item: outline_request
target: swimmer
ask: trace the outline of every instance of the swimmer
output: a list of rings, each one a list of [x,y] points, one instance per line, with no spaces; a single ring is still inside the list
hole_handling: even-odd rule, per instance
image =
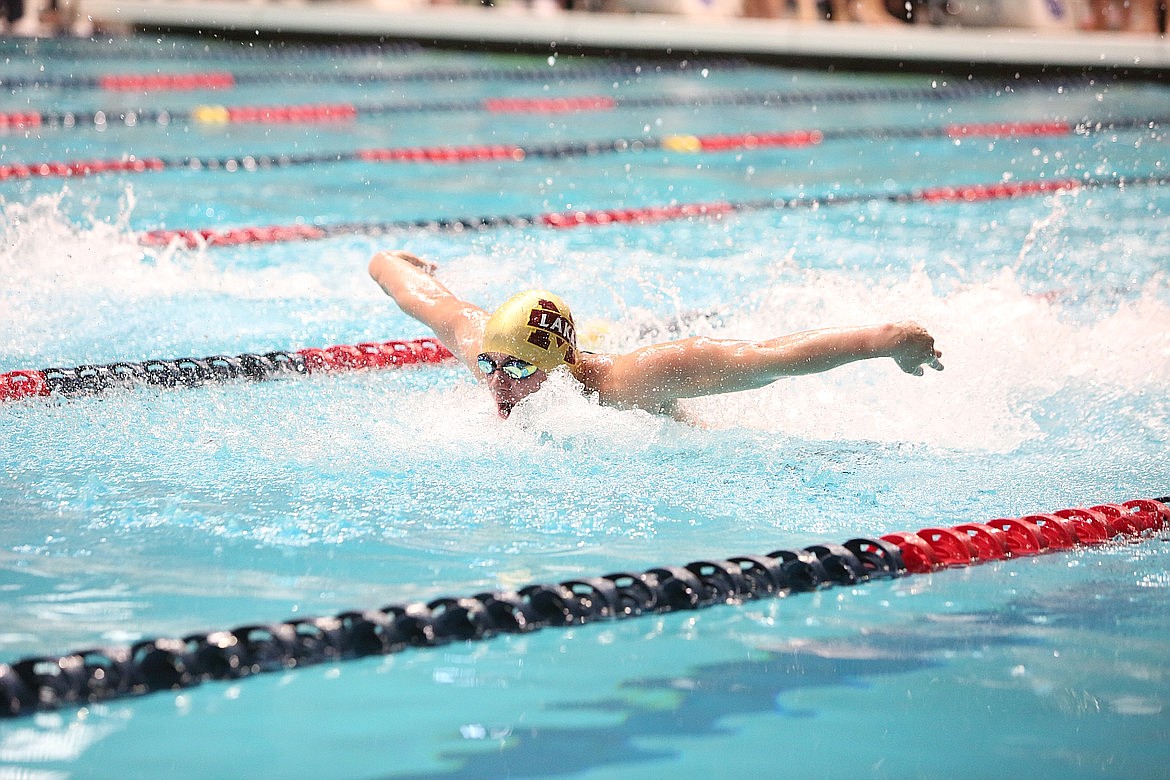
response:
[[[548,291],[530,290],[513,295],[492,314],[457,297],[433,276],[437,266],[402,250],[377,253],[369,263],[369,274],[405,313],[429,327],[439,340],[481,380],[486,382],[500,417],[507,418],[516,405],[537,390],[552,371],[566,370],[604,405],[677,415],[676,402],[681,399],[761,388],[783,377],[820,373],[857,360],[891,357],[904,372],[921,377],[925,366],[942,371],[934,340],[924,328],[912,322],[807,331],[761,341],[722,340],[697,337],[655,344],[620,355],[578,351],[575,324],[567,303]]]

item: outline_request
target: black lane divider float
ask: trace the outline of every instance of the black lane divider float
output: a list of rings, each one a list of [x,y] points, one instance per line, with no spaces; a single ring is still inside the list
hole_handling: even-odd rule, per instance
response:
[[[365,104],[343,103],[297,105],[199,106],[191,110],[116,109],[61,111],[31,111],[0,113],[0,131],[41,127],[55,128],[166,125],[193,122],[214,126],[233,123],[265,123],[269,124],[350,122],[362,117],[441,112],[471,112],[548,114],[675,107],[738,107],[755,106],[779,108],[827,104],[854,104],[876,102],[960,100],[1042,92],[1064,92],[1078,85],[1059,81],[1009,84],[972,82],[921,87],[840,88],[805,91],[725,91],[696,94],[629,97],[607,95],[515,97],[436,101],[397,101]]]
[[[1079,190],[1164,185],[1170,183],[1170,174],[1152,176],[1064,179],[953,185],[905,191],[844,194],[698,203],[576,211],[530,215],[506,215],[324,224],[299,224],[225,229],[164,229],[139,233],[139,242],[145,246],[164,247],[177,246],[190,248],[316,240],[353,235],[380,236],[401,231],[422,230],[452,232],[476,231],[507,227],[523,228],[537,226],[561,229],[622,224],[650,224],[683,219],[718,219],[727,214],[771,210],[804,209],[874,202],[913,203],[977,202],[1018,198]]]
[[[97,89],[122,92],[219,90],[242,86],[282,83],[309,84],[344,84],[359,86],[365,84],[469,81],[558,83],[584,80],[618,78],[740,70],[747,66],[745,60],[731,59],[711,60],[686,60],[670,64],[643,62],[615,62],[535,67],[414,67],[410,71],[370,70],[343,72],[302,72],[286,68],[264,72],[255,71],[238,73],[226,71],[171,73],[140,73],[108,74],[90,77],[73,76],[51,77],[40,76],[0,78],[0,89]]]
[[[18,370],[0,374],[0,402],[30,398],[56,396],[68,398],[94,395],[113,389],[145,385],[164,387],[196,387],[212,382],[240,380],[256,381],[325,372],[396,368],[410,365],[439,363],[452,358],[452,353],[435,338],[420,338],[327,347],[231,356],[220,355],[200,358],[186,357],[182,358],[30,370]]]
[[[194,687],[205,681],[237,680],[257,674],[448,644],[489,639],[495,636],[743,602],[975,564],[1124,541],[1136,542],[1170,529],[1170,496],[975,523],[809,546],[802,549],[694,561],[682,566],[659,566],[640,573],[621,572],[461,597],[441,597],[425,603],[392,604],[376,609],[194,633],[179,638],[152,638],[128,646],[87,648],[57,656],[34,656],[0,666],[0,716],[17,717],[47,710]]]
[[[139,173],[175,170],[229,172],[250,172],[310,165],[315,166],[355,162],[447,164],[499,161],[521,162],[528,159],[562,159],[659,150],[688,153],[714,153],[741,150],[810,147],[832,140],[946,139],[1086,136],[1107,131],[1154,130],[1170,124],[1170,116],[1151,118],[1132,118],[1098,121],[1085,120],[1075,123],[1057,120],[956,124],[939,127],[877,127],[749,132],[729,134],[684,135],[520,145],[508,144],[451,145],[416,147],[368,148],[347,151],[292,154],[247,154],[224,157],[202,157],[190,156],[171,158],[125,155],[121,158],[0,164],[0,181],[40,177],[78,177],[106,173]]]

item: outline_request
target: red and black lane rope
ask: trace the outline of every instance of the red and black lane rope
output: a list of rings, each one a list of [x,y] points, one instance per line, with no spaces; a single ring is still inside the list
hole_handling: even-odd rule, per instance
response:
[[[0,113],[0,131],[39,128],[55,128],[168,125],[196,122],[204,124],[261,123],[269,124],[350,122],[360,118],[422,113],[478,112],[498,113],[551,114],[610,111],[624,109],[658,109],[677,106],[697,107],[759,106],[781,108],[812,105],[973,99],[997,96],[1069,89],[1065,82],[1043,82],[1004,85],[969,82],[924,87],[842,88],[801,91],[757,91],[737,90],[687,94],[629,97],[610,95],[549,96],[430,101],[398,101],[375,103],[336,103],[293,105],[199,106],[192,110],[116,109],[61,111],[28,111]]]
[[[794,131],[728,135],[692,136],[672,136],[644,139],[611,139],[596,141],[520,145],[506,144],[454,145],[420,147],[366,148],[349,151],[300,154],[260,154],[225,157],[197,157],[167,158],[130,156],[121,159],[60,161],[0,164],[0,181],[37,177],[77,177],[110,172],[137,173],[179,169],[232,172],[356,162],[449,164],[494,161],[520,162],[527,159],[559,159],[670,148],[688,152],[738,148],[792,148],[814,145],[823,140],[824,134],[817,131]],[[703,148],[689,148],[696,143]]]
[[[829,141],[860,139],[945,139],[1086,136],[1107,131],[1154,130],[1170,124],[1170,117],[1071,122],[1055,120],[957,124],[926,128],[876,127],[747,132],[728,134],[682,135],[642,138],[626,138],[522,145],[510,144],[446,145],[415,147],[367,148],[346,151],[291,154],[246,154],[224,157],[158,157],[127,155],[121,158],[0,164],[0,181],[50,177],[78,177],[107,173],[143,173],[169,170],[243,172],[357,162],[382,163],[450,164],[498,161],[519,162],[531,159],[562,159],[659,150],[686,153],[717,153],[726,151],[810,147]]]
[[[215,382],[239,380],[261,381],[278,378],[327,372],[393,368],[421,364],[436,364],[452,358],[451,352],[436,339],[421,338],[304,349],[293,351],[275,351],[262,354],[249,353],[233,356],[219,355],[200,358],[191,357],[31,370],[18,370],[0,374],[0,402],[54,396],[69,398],[94,395],[113,389],[145,385],[164,387],[193,387]]]
[[[735,59],[685,60],[670,64],[642,62],[612,62],[596,64],[572,64],[555,67],[413,67],[409,70],[384,69],[355,71],[303,72],[286,68],[261,72],[208,71],[180,73],[113,73],[90,77],[74,76],[50,77],[45,76],[0,78],[0,89],[93,89],[118,92],[224,90],[236,87],[279,83],[360,85],[382,83],[405,83],[466,81],[559,83],[575,81],[677,74],[724,72],[746,68],[746,61]]]
[[[534,226],[560,229],[625,224],[641,225],[688,219],[718,219],[727,214],[775,210],[805,209],[873,202],[910,203],[967,203],[1021,198],[1084,189],[1122,188],[1132,186],[1156,186],[1170,183],[1170,174],[1151,176],[1061,179],[950,185],[894,192],[819,195],[737,201],[726,201],[588,210],[522,215],[503,215],[347,223],[244,227],[228,229],[165,229],[149,231],[138,235],[141,245],[158,247],[183,246],[191,248],[320,240],[338,236],[360,235],[379,236],[402,231],[421,230],[451,232],[477,231],[507,227],[525,228]]]
[[[332,616],[299,618],[277,623],[249,624],[226,630],[200,631],[176,638],[150,638],[128,646],[87,648],[60,655],[35,656],[0,665],[0,717],[18,717],[49,710],[194,687],[206,681],[236,680],[257,674],[462,642],[486,640],[496,636],[731,604],[915,574],[1120,542],[1133,542],[1162,536],[1170,529],[1170,496],[996,520],[808,546],[802,549],[694,561],[681,566],[658,566],[639,573],[621,572],[461,597],[440,597],[425,603],[395,603],[377,609],[345,611]]]

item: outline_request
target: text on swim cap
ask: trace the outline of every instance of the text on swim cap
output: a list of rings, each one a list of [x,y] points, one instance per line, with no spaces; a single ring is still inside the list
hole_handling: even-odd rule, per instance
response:
[[[545,350],[550,349],[552,336],[556,338],[558,347],[566,347],[564,355],[565,363],[575,364],[575,346],[576,342],[575,329],[571,319],[561,314],[556,305],[549,301],[541,299],[538,307],[530,310],[528,325],[536,330],[526,339],[531,343]]]
[[[533,309],[530,314],[529,326],[545,331],[571,343],[575,344],[575,331],[571,321],[558,313],[540,309]]]

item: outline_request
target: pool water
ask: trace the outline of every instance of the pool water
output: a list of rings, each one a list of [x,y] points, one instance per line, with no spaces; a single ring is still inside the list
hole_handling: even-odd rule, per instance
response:
[[[1170,189],[1157,185],[1087,187],[1021,199],[936,203],[880,199],[655,223],[341,235],[320,241],[195,248],[141,246],[142,231],[516,215],[682,203],[905,192],[938,185],[1166,175],[1165,86],[1132,82],[998,83],[944,99],[896,100],[883,90],[953,86],[943,78],[782,70],[730,61],[648,63],[643,72],[573,76],[599,60],[438,52],[420,48],[298,49],[169,38],[4,44],[5,79],[223,70],[272,78],[227,90],[114,92],[52,84],[6,88],[0,112],[189,111],[200,105],[362,104],[592,95],[673,98],[661,106],[561,113],[416,110],[325,124],[120,123],[12,130],[0,136],[0,165],[60,160],[341,153],[359,148],[590,141],[815,129],[876,131],[804,148],[692,153],[665,150],[458,164],[341,162],[238,171],[195,169],[0,180],[0,371],[426,337],[365,275],[373,252],[400,247],[438,262],[446,285],[490,309],[517,288],[545,285],[571,301],[582,334],[595,348],[619,350],[683,334],[755,339],[819,327],[915,318],[935,334],[946,370],[916,379],[879,360],[686,405],[691,424],[600,406],[557,380],[500,422],[483,391],[452,365],[166,390],[149,386],[82,399],[32,399],[0,405],[0,660],[548,582],[1170,493],[1170,220]],[[758,601],[330,664],[0,722],[0,778],[250,775],[261,777],[707,777],[743,773],[821,777],[1152,777],[1170,762],[1170,618],[1165,533],[1158,538]],[[1120,125],[1066,136],[948,138],[877,132],[958,124],[1055,120]],[[704,95],[869,90],[867,99],[705,106]],[[466,76],[313,83],[312,74],[417,73],[465,68]],[[547,72],[545,79],[502,78],[519,70]]]

